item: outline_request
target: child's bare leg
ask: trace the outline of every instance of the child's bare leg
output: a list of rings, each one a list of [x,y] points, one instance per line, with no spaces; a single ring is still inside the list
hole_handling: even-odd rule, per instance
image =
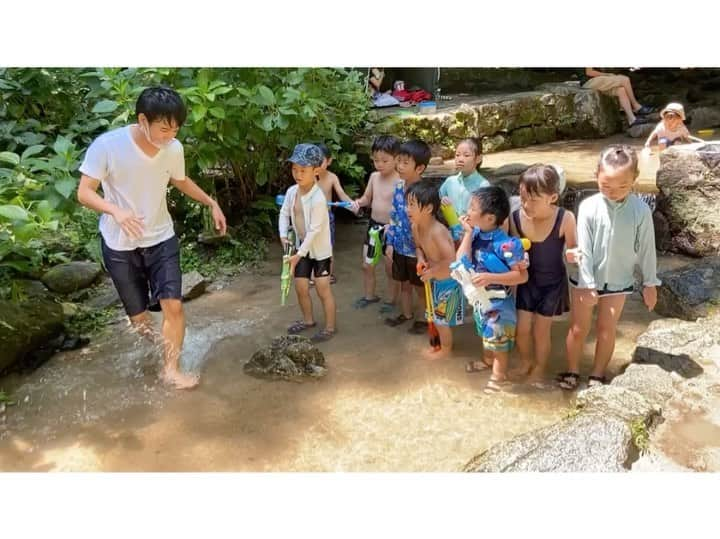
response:
[[[437,359],[448,359],[452,353],[453,341],[452,330],[449,326],[435,324],[439,336],[441,345],[440,350],[435,350],[429,347],[426,350],[423,354],[426,359],[434,360]]]
[[[400,283],[392,278],[392,257],[384,256],[385,271],[387,279],[387,296],[388,298],[387,303],[397,304],[400,293]]]
[[[413,285],[408,281],[404,281],[400,283],[401,288],[400,295],[400,299],[402,315],[411,320],[413,316],[412,303],[412,291]]]
[[[636,118],[627,93],[623,87],[618,87],[616,90],[616,95],[619,101],[620,105],[625,113],[629,124],[635,123]]]
[[[593,307],[590,290],[571,287],[570,291],[571,299],[571,320],[566,342],[566,350],[567,366],[568,372],[579,374],[579,365],[582,354],[585,341],[589,333],[592,320]]]
[[[642,107],[635,97],[631,82],[628,76],[622,76],[622,87],[625,91],[632,107],[633,111],[636,111]]]
[[[552,317],[548,317],[537,314],[533,315],[533,332],[534,354],[534,366],[527,381],[531,383],[542,381],[545,376],[546,369],[551,350],[551,335]]]
[[[418,286],[412,285],[412,287],[415,291],[415,293],[417,300],[415,304],[415,309],[414,311],[416,320],[423,320],[427,309],[424,286]]]
[[[595,355],[591,376],[604,377],[606,368],[610,361],[614,352],[617,324],[622,313],[626,299],[625,295],[604,296],[599,299],[596,329],[597,337]]]
[[[505,381],[507,378],[508,352],[500,351],[487,350],[484,351],[485,361],[488,364],[492,364],[492,372],[490,380],[497,382]]]
[[[365,299],[371,300],[375,297],[376,283],[375,270],[374,266],[370,265],[365,262],[368,246],[363,244],[363,255],[362,264]]]
[[[173,385],[178,389],[185,389],[193,387],[199,383],[199,377],[180,372],[179,367],[179,360],[185,333],[185,319],[181,299],[159,299],[163,314],[162,333],[165,351],[164,358],[164,368],[160,378]]]
[[[323,306],[325,318],[325,329],[330,332],[334,332],[336,328],[336,308],[334,296],[332,291],[329,277],[316,278],[315,281],[316,285],[315,287]]]
[[[309,279],[305,278],[295,278],[294,283],[298,301],[303,317],[303,322],[308,325],[314,324],[312,304],[309,292]]]
[[[532,333],[533,313],[518,309],[517,314],[516,341],[518,351],[520,358],[519,364],[516,368],[512,369],[508,373],[510,377],[518,377],[527,375],[533,367],[532,348]]]

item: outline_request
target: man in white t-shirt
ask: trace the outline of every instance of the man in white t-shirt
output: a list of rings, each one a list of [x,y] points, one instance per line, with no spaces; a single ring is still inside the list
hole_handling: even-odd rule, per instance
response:
[[[150,87],[141,92],[136,104],[137,123],[108,132],[95,139],[88,149],[80,169],[82,174],[78,190],[78,200],[82,205],[102,213],[99,225],[101,234],[103,258],[132,324],[143,335],[152,339],[157,337],[148,310],[149,304],[159,302],[163,313],[162,338],[164,349],[164,367],[160,376],[163,381],[180,389],[194,387],[200,381],[197,376],[180,372],[179,359],[185,332],[178,239],[174,232],[173,223],[167,208],[166,198],[168,182],[191,198],[211,208],[216,229],[224,236],[227,223],[219,205],[185,174],[183,145],[175,138],[186,117],[186,108],[178,93],[166,87]],[[96,193],[102,184],[103,197]]]

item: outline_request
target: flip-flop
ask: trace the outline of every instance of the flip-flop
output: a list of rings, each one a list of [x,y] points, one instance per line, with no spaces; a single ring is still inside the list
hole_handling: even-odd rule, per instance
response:
[[[380,306],[379,312],[382,314],[386,314],[392,312],[395,308],[395,304],[392,302],[383,302],[381,308]]]
[[[371,304],[378,303],[382,299],[378,296],[369,299],[364,297],[361,298],[356,301],[353,306],[357,309],[365,308]]]
[[[402,324],[407,321],[411,320],[412,318],[407,317],[401,314],[396,317],[392,318],[386,318],[384,321],[385,325],[392,327],[396,327]]]
[[[423,321],[418,321],[416,320],[413,324],[408,330],[408,333],[416,335],[422,335],[426,333],[428,326],[427,322]]]
[[[304,321],[298,320],[291,325],[287,329],[287,333],[292,335],[300,333],[305,330],[316,326],[316,323],[314,322],[311,324],[305,323]]]
[[[557,386],[547,381],[542,380],[540,381],[536,381],[529,384],[532,388],[537,390],[546,391],[552,390],[557,388]]]
[[[579,374],[570,372],[564,372],[557,375],[556,380],[561,388],[567,390],[572,390],[576,389],[580,378]]]
[[[472,373],[476,373],[491,370],[491,366],[481,360],[476,360],[465,363],[465,372],[469,374]],[[482,367],[478,367],[477,365],[482,365]]]

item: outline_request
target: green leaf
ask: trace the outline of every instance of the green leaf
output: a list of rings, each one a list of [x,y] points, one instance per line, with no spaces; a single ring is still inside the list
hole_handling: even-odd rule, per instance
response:
[[[210,114],[215,117],[218,118],[224,119],[225,117],[225,111],[223,108],[219,107],[214,107],[209,109]]]
[[[193,107],[192,112],[193,121],[198,122],[204,118],[207,112],[207,108],[206,107],[202,105],[198,105],[198,106]]]
[[[30,216],[27,211],[23,208],[19,206],[15,205],[0,205],[0,217],[3,217],[12,222],[22,221],[24,222],[30,220]]]
[[[21,156],[21,161],[24,162],[27,158],[37,154],[43,151],[47,147],[44,145],[34,145],[29,147],[24,150]]]
[[[55,190],[68,200],[76,188],[77,181],[74,177],[66,177],[58,180],[54,183]]]
[[[41,200],[34,208],[35,213],[44,221],[48,221],[52,217],[53,209],[50,203],[46,200]]]
[[[15,229],[14,233],[17,239],[22,242],[26,243],[39,234],[40,228],[38,224],[30,222],[23,225]]]
[[[275,104],[275,97],[271,89],[264,85],[260,85],[257,89],[258,90],[259,104],[267,106],[271,106]]]
[[[97,114],[109,113],[114,111],[118,108],[119,104],[115,101],[109,100],[102,100],[96,104],[93,108],[91,112]]]
[[[15,166],[20,163],[20,157],[18,154],[11,152],[5,151],[0,153],[0,161],[3,162],[9,163]]]
[[[261,127],[264,131],[268,132],[272,131],[273,127],[273,120],[272,116],[266,116],[262,119],[261,123]]]
[[[65,154],[73,143],[67,138],[63,136],[59,136],[53,146],[54,151],[58,154]]]

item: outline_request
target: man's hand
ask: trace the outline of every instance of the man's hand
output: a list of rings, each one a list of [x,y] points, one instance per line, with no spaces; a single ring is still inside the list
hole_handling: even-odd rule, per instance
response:
[[[124,232],[133,239],[140,239],[143,234],[143,230],[142,217],[137,217],[132,211],[121,208],[118,207],[111,215]]]
[[[657,301],[657,286],[645,286],[642,292],[643,300],[649,311],[653,311],[656,305]]]
[[[212,205],[211,205],[213,221],[214,221],[215,229],[220,232],[220,235],[225,235],[227,228],[226,219],[218,203],[214,201]]]

